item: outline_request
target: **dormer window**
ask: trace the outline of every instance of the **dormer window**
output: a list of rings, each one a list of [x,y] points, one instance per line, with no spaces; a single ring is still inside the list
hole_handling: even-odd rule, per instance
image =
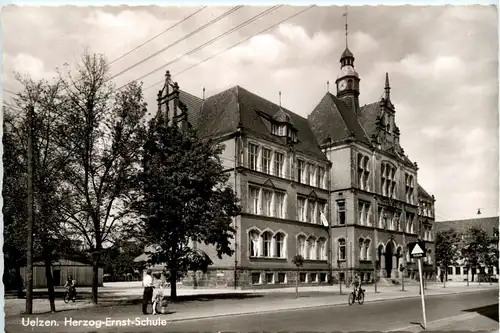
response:
[[[286,134],[286,125],[284,124],[272,124],[271,128],[272,132],[273,135],[280,136],[285,136]]]

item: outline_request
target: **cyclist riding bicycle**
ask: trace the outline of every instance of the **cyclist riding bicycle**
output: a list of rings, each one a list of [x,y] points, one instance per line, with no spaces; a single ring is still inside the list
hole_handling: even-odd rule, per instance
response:
[[[354,276],[353,280],[351,284],[352,288],[353,286],[354,297],[356,298],[359,294],[359,293],[361,286],[361,281],[360,277],[358,273],[357,272]]]
[[[73,298],[76,293],[76,281],[74,280],[73,279],[71,275],[69,275],[65,284],[64,287],[66,287],[70,293],[70,297],[71,295]]]

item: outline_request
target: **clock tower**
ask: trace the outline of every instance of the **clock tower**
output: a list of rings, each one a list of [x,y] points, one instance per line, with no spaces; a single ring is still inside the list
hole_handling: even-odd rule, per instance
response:
[[[337,92],[337,97],[343,100],[353,112],[357,112],[359,109],[359,85],[360,79],[354,67],[354,61],[355,59],[353,53],[348,49],[347,38],[348,33],[347,28],[347,12],[343,15],[346,19],[345,27],[346,39],[346,47],[340,59],[341,67],[341,72],[336,80]]]

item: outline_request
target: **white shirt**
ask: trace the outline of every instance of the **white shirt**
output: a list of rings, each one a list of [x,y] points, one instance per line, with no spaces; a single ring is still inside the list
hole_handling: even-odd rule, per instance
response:
[[[144,279],[143,277],[143,281],[142,283],[144,287],[152,287],[153,285],[153,281],[151,276],[149,275],[145,275]]]

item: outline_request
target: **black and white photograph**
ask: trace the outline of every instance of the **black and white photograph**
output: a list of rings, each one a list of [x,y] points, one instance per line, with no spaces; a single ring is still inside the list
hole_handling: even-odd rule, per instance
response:
[[[499,331],[499,20],[497,3],[465,4],[301,3],[165,3],[4,4],[0,13],[2,29],[2,183],[4,332],[350,332]]]

